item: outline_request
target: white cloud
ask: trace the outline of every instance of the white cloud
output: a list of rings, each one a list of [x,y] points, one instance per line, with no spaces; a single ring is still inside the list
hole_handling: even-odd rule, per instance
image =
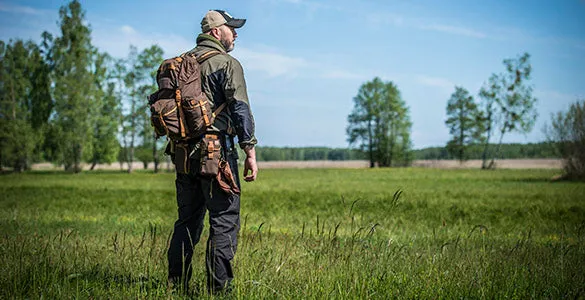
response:
[[[476,38],[486,38],[487,35],[471,28],[441,24],[429,23],[425,20],[415,18],[411,18],[392,13],[387,13],[375,12],[373,13],[369,13],[365,15],[365,19],[371,24],[379,26],[388,25],[392,25],[398,27],[405,27],[428,31],[433,31]]]
[[[455,84],[449,80],[445,78],[426,76],[428,75],[418,75],[415,80],[421,84],[432,87],[438,88],[444,91],[450,91],[454,89]]]
[[[299,71],[309,66],[308,62],[302,58],[286,56],[275,52],[265,52],[255,51],[240,47],[236,49],[234,55],[239,58],[246,69],[264,72],[270,77],[285,76],[294,77],[298,76]]]
[[[136,33],[135,29],[130,26],[126,25],[125,25],[120,28],[121,32],[128,35],[135,35]]]
[[[247,72],[252,71],[258,72],[270,78],[279,77],[295,78],[300,77],[309,78],[346,79],[364,79],[363,74],[348,71],[316,62],[311,62],[305,58],[290,56],[280,53],[277,49],[262,45],[257,45],[252,48],[237,46],[231,54],[241,62]],[[101,51],[107,52],[114,57],[121,58],[128,56],[130,44],[137,47],[139,51],[157,43],[164,51],[166,57],[177,55],[191,49],[195,46],[195,42],[178,35],[165,35],[158,33],[147,35],[127,25],[112,29],[104,28],[94,30],[92,34],[93,42]]]
[[[424,24],[417,27],[420,29],[425,30],[436,31],[450,34],[459,35],[476,38],[486,38],[486,34],[469,28],[455,26],[438,24]]]
[[[329,70],[331,71],[326,71],[321,74],[323,78],[332,79],[363,79],[366,77],[362,74],[360,74],[356,72],[352,72],[343,70]]]
[[[343,10],[341,7],[335,6],[328,3],[323,3],[323,1],[319,1],[297,0],[272,0],[272,2],[280,3],[284,3],[298,6],[299,7],[303,7],[308,10],[309,14],[313,14],[314,13],[318,10],[336,10],[340,11]]]
[[[540,103],[547,104],[552,104],[560,110],[564,110],[568,109],[569,105],[575,102],[580,99],[585,99],[585,94],[569,94],[556,91],[548,90],[534,90],[534,95]]]
[[[396,14],[388,13],[371,13],[367,14],[365,19],[371,24],[376,25],[389,25],[400,26],[405,25],[406,21],[404,17]]]
[[[175,35],[167,35],[159,34],[145,35],[130,26],[125,25],[114,29],[108,28],[103,28],[95,29],[92,33],[92,42],[102,51],[107,52],[114,57],[120,58],[128,56],[130,45],[136,46],[140,52],[140,50],[151,46],[155,44],[160,46],[164,52],[164,56],[167,57],[178,55],[193,48],[195,41],[191,41],[181,36]]]

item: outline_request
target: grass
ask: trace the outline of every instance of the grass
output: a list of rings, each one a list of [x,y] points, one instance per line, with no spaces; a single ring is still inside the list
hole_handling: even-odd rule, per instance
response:
[[[585,276],[582,271],[585,260],[585,184],[576,182],[549,182],[556,170],[447,170],[406,168],[402,169],[352,169],[262,170],[257,182],[243,184],[242,225],[239,248],[235,260],[236,278],[233,299],[305,299],[470,298],[585,298]],[[76,175],[53,172],[34,172],[0,176],[0,225],[2,229],[0,241],[0,298],[180,298],[166,289],[166,248],[176,213],[174,194],[174,174],[87,172]],[[194,261],[195,271],[191,286],[195,298],[219,298],[205,295],[204,246],[198,244]]]

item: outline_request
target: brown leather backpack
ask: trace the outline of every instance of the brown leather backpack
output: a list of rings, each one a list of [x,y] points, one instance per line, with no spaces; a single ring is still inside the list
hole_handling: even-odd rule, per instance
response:
[[[221,53],[218,51],[209,51],[198,57],[190,53],[164,60],[158,69],[156,77],[158,90],[149,96],[149,102],[151,114],[151,124],[156,132],[157,138],[165,135],[174,141],[186,140],[194,138],[200,138],[213,123],[215,117],[225,106],[225,102],[213,112],[209,100],[201,88],[200,64],[207,59]]]

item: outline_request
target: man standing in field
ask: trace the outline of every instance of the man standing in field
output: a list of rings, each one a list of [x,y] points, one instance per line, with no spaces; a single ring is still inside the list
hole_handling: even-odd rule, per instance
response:
[[[231,262],[237,249],[237,234],[240,223],[240,193],[228,193],[221,189],[217,180],[200,176],[192,169],[189,174],[176,173],[176,192],[178,208],[178,219],[175,223],[173,234],[168,252],[169,282],[174,286],[179,286],[186,290],[192,273],[192,265],[193,247],[198,243],[204,226],[203,222],[207,209],[209,213],[210,234],[207,242],[206,259],[207,285],[210,293],[227,290],[234,277]],[[223,10],[209,10],[201,21],[201,33],[197,38],[197,46],[188,53],[199,57],[211,51],[220,52],[201,63],[201,76],[202,88],[215,109],[227,102],[227,107],[218,114],[213,125],[220,133],[222,157],[228,162],[238,188],[240,187],[237,162],[238,157],[233,138],[237,135],[239,145],[247,155],[244,162],[244,180],[250,182],[255,180],[258,172],[254,147],[257,142],[254,134],[255,128],[254,120],[249,104],[242,65],[228,53],[233,50],[237,34],[235,29],[243,26],[246,20],[234,18]]]

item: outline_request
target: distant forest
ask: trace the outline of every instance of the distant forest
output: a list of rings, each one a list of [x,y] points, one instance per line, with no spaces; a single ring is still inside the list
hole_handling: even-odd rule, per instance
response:
[[[257,146],[257,159],[260,161],[275,161],[290,160],[294,161],[313,160],[367,160],[366,153],[359,150],[343,148],[311,147],[265,147]],[[548,158],[560,158],[551,143],[532,143],[524,144],[512,143],[510,144],[502,144],[500,153],[497,159]],[[456,158],[447,151],[446,147],[430,147],[411,151],[415,160],[450,160]],[[480,159],[483,151],[483,145],[471,145],[467,151],[468,159]]]

